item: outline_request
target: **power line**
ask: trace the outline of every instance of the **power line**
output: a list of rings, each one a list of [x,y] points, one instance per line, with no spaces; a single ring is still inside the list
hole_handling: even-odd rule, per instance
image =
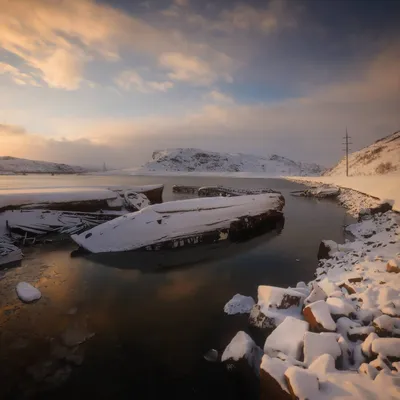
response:
[[[349,145],[353,144],[350,141],[349,143],[349,139],[351,139],[351,136],[348,135],[347,126],[346,128],[346,136],[342,138],[345,139],[345,143],[341,143],[346,146],[344,150],[346,153],[346,176],[349,176]]]

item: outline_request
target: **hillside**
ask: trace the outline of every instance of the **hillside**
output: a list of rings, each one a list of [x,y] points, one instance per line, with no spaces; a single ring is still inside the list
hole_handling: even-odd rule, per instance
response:
[[[38,161],[25,159],[6,156],[0,156],[0,174],[27,173],[48,173],[65,174],[86,172],[86,169],[78,166],[73,166],[65,164],[55,163],[42,161]]]
[[[136,173],[191,172],[205,172],[210,173],[214,172],[231,173],[237,172],[252,173],[260,173],[271,176],[288,175],[320,175],[323,169],[320,165],[296,162],[284,157],[276,155],[266,156],[265,157],[238,153],[221,153],[208,151],[192,148],[179,148],[177,149],[168,149],[154,152],[152,156],[152,160],[146,163],[143,167],[136,171]]]
[[[362,149],[349,155],[349,175],[353,176],[364,175],[380,175],[396,173],[400,173],[400,131],[378,140],[369,146]],[[324,173],[325,176],[329,176],[346,175],[346,161],[344,157],[338,164]]]

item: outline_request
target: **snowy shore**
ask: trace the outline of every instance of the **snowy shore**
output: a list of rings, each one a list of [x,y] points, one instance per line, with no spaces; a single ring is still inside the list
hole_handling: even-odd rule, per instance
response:
[[[307,284],[300,282],[293,288],[280,288],[268,286],[268,282],[262,282],[258,289],[258,301],[250,311],[248,332],[254,333],[254,329],[258,330],[256,343],[249,334],[241,331],[232,339],[222,356],[222,361],[229,370],[235,369],[240,372],[247,368],[260,377],[260,398],[289,399],[293,398],[314,400],[327,399],[400,399],[400,219],[398,214],[392,211],[364,215],[358,223],[350,225],[345,229],[354,236],[354,241],[338,244],[329,240],[323,241],[319,250],[319,261],[314,280]],[[359,191],[344,189],[338,199],[355,216],[363,209],[376,206],[380,200],[358,193],[362,191],[382,199],[396,193],[396,185],[385,189],[383,182],[374,189],[362,181],[357,185],[350,184]],[[318,182],[340,185],[340,179],[333,177],[292,179],[311,184]],[[264,340],[259,341],[259,332]],[[400,204],[397,197],[396,206]],[[236,304],[238,310],[243,309]]]

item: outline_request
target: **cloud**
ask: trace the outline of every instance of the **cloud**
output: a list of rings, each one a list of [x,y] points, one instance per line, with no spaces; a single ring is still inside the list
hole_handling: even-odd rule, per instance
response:
[[[137,52],[153,56],[156,61],[162,53],[177,52],[187,58],[196,57],[212,69],[216,68],[221,73],[229,74],[231,65],[226,56],[204,43],[191,42],[175,28],[170,30],[155,27],[135,16],[127,14],[116,8],[90,0],[73,0],[63,1],[41,0],[32,1],[28,0],[0,0],[0,47],[23,60],[26,66],[39,75],[51,87],[69,90],[76,90],[84,79],[85,64],[93,60],[116,61],[122,58],[129,60],[129,55]],[[14,80],[32,84],[33,81],[22,80],[14,75]],[[182,77],[182,73],[177,73],[177,78]]]
[[[217,90],[212,90],[204,97],[207,97],[205,98],[218,103],[234,104],[234,99],[231,97]]]
[[[128,91],[133,88],[140,92],[144,93],[161,92],[166,92],[174,86],[172,82],[168,81],[156,82],[158,81],[147,81],[142,78],[139,73],[134,70],[126,70],[121,73],[115,80],[117,85],[124,90]]]
[[[172,71],[168,73],[168,77],[172,80],[190,83],[194,85],[205,86],[209,85],[216,81],[219,77],[219,74],[212,68],[210,64],[196,56],[188,56],[182,53],[176,52],[168,52],[161,54],[159,61],[160,65],[165,68]],[[226,81],[231,81],[233,79],[227,73],[224,77]]]
[[[189,0],[174,0],[174,4],[181,7],[188,7],[189,5]]]
[[[1,62],[0,63],[0,75],[5,74],[9,74],[14,82],[18,85],[27,85],[40,86],[32,76],[28,74],[22,72],[17,68],[11,65]]]
[[[21,126],[16,125],[0,124],[0,136],[17,136],[24,135],[26,132],[25,128]]]

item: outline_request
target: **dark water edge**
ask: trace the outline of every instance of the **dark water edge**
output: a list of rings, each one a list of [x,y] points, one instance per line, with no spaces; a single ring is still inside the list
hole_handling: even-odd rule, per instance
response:
[[[115,256],[70,258],[70,252],[76,248],[73,244],[51,245],[29,248],[21,267],[7,270],[5,279],[0,281],[0,398],[16,398],[64,399],[77,398],[154,399],[173,396],[180,399],[228,398],[232,399],[253,398],[240,383],[225,371],[220,364],[207,363],[202,355],[212,347],[222,351],[238,330],[247,330],[247,316],[226,316],[223,312],[223,305],[236,293],[256,297],[257,285],[262,284],[285,286],[311,280],[317,265],[316,255],[320,240],[329,238],[340,242],[344,241],[343,226],[353,221],[337,203],[328,200],[322,201],[306,198],[291,197],[288,192],[301,188],[299,184],[277,179],[252,179],[185,177],[88,177],[75,177],[57,181],[60,185],[141,184],[166,183],[164,201],[187,197],[172,194],[171,185],[210,185],[221,184],[238,187],[268,187],[282,191],[286,199],[284,228],[281,233],[271,232],[243,243],[206,246],[169,252],[124,254]],[[76,332],[96,334],[78,347],[75,354],[84,357],[81,366],[59,358],[57,351],[66,332]],[[22,279],[40,288],[43,298],[35,304],[22,304],[15,295],[15,285]],[[29,185],[45,186],[50,180],[29,181]],[[38,378],[32,371],[43,372]],[[7,185],[0,178],[0,187]]]

